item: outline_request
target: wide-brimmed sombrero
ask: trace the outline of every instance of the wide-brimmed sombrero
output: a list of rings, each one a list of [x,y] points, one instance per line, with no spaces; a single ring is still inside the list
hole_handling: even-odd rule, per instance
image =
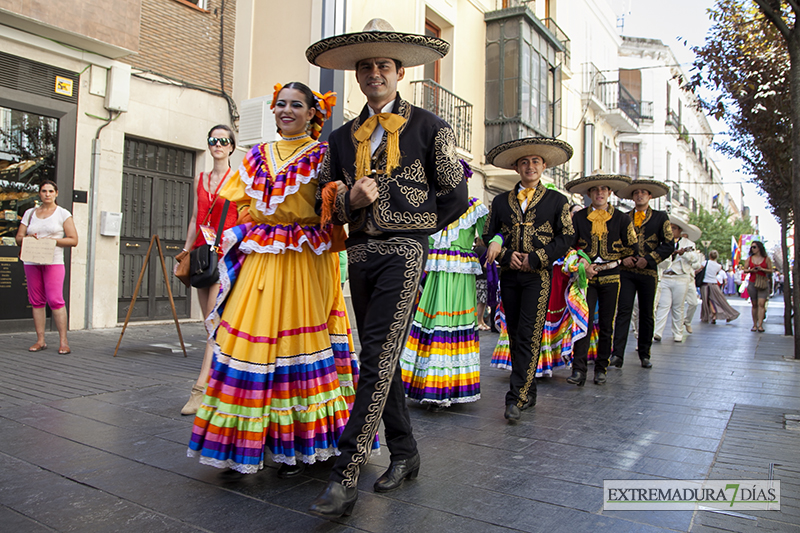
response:
[[[336,70],[355,70],[358,62],[364,59],[385,57],[400,61],[403,67],[411,67],[425,64],[441,59],[448,53],[450,46],[448,42],[439,38],[422,35],[396,32],[388,22],[377,17],[366,24],[362,32],[339,35],[321,40],[311,45],[306,51],[307,60],[314,65],[324,68]]]
[[[702,232],[696,225],[689,223],[684,217],[674,212],[669,214],[670,222],[680,227],[682,232],[686,234],[688,239],[694,242],[701,238]]]
[[[652,179],[636,179],[628,186],[616,193],[619,197],[627,199],[633,199],[633,195],[634,191],[642,189],[649,191],[651,194],[652,198],[657,198],[665,195],[669,192],[670,188],[668,185],[660,181]]]
[[[540,137],[529,137],[506,142],[495,147],[487,154],[486,159],[488,163],[500,168],[513,169],[517,160],[526,156],[538,156],[542,158],[549,169],[569,161],[573,154],[573,148],[566,142],[555,139]]]
[[[587,194],[589,189],[593,187],[604,186],[608,187],[615,193],[627,187],[632,181],[631,177],[617,174],[595,174],[570,181],[565,186],[566,190],[573,194]]]

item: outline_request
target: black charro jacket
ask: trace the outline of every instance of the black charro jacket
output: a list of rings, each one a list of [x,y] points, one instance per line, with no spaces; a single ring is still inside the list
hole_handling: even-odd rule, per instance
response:
[[[372,157],[371,168],[378,171],[375,177],[379,193],[377,200],[366,208],[350,209],[349,191],[355,184],[355,161],[358,142],[353,135],[370,115],[366,105],[358,117],[332,132],[328,140],[329,146],[318,176],[317,213],[321,211],[321,190],[328,182],[341,181],[347,186],[348,192],[337,194],[333,224],[349,224],[350,232],[422,234],[429,235],[445,227],[459,217],[469,206],[467,187],[463,168],[457,156],[453,130],[444,120],[425,110],[412,105],[397,95],[392,112],[407,119],[399,131],[400,165],[388,176],[381,172],[386,168],[386,133]]]

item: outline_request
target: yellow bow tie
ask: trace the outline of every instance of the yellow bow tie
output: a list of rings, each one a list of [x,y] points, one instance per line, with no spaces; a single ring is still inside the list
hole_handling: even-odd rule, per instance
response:
[[[636,227],[640,227],[644,221],[644,220],[646,216],[646,211],[636,211],[634,214],[634,223]]]
[[[526,199],[529,205],[536,191],[536,188],[523,188],[517,193],[517,198],[521,205]]]
[[[611,214],[604,209],[595,209],[588,214],[587,218],[592,224],[592,234],[601,237],[607,233],[606,222],[611,219]]]
[[[354,135],[358,143],[356,158],[356,179],[366,176],[371,174],[371,146],[370,139],[372,134],[379,123],[387,133],[387,162],[385,173],[389,176],[393,170],[399,166],[400,162],[399,137],[399,130],[405,123],[407,119],[392,113],[378,113],[367,119],[358,129]]]

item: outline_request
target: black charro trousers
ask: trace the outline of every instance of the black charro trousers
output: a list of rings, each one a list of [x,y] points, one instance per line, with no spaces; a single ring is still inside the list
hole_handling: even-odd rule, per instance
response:
[[[608,366],[612,345],[615,315],[620,284],[620,277],[618,272],[613,274],[598,275],[588,281],[587,295],[589,332],[585,336],[574,344],[573,370],[587,373],[587,360],[591,329],[595,316],[595,308],[599,304],[598,312],[599,332],[597,358],[595,362],[595,372],[606,371]]]
[[[360,372],[354,404],[347,424],[338,442],[339,454],[332,469],[330,479],[347,487],[357,487],[360,466],[368,461],[380,420],[384,421],[386,442],[393,461],[413,457],[417,451],[405,398],[405,391],[398,362],[406,342],[415,308],[414,304],[428,250],[428,236],[394,235],[373,238],[361,232],[350,237],[347,241],[350,286],[361,349],[359,356]]]
[[[653,339],[655,319],[654,314],[655,295],[657,286],[657,277],[655,271],[642,269],[641,271],[631,271],[623,270],[620,274],[620,285],[616,319],[614,326],[613,348],[612,355],[623,359],[627,343],[635,298],[638,293],[639,309],[638,342],[638,353],[640,359],[649,358]]]
[[[512,367],[509,390],[506,395],[505,405],[516,404],[520,409],[536,403],[536,389],[535,374],[538,363],[551,286],[551,271],[544,269],[532,272],[504,269],[501,273],[500,280],[502,301],[505,311]]]

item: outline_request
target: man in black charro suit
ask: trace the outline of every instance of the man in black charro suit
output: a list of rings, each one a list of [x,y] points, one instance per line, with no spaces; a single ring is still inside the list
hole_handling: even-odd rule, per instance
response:
[[[550,293],[553,262],[565,255],[574,238],[573,228],[567,198],[562,194],[544,187],[540,180],[544,168],[562,164],[570,158],[573,151],[569,144],[554,139],[538,138],[525,138],[501,144],[488,152],[487,162],[501,168],[513,169],[520,175],[520,181],[511,191],[496,196],[492,202],[483,238],[488,244],[487,263],[497,258],[500,266],[501,295],[506,317],[512,366],[509,388],[505,398],[505,418],[514,424],[521,416],[521,411],[536,404],[536,387],[535,376]]]
[[[391,467],[373,484],[376,492],[392,491],[417,475],[421,462],[412,430],[398,361],[406,341],[415,307],[414,302],[428,251],[428,236],[458,218],[469,207],[464,170],[456,155],[455,136],[449,125],[438,117],[403,100],[397,92],[397,82],[404,77],[404,67],[432,62],[446,54],[450,45],[440,39],[394,32],[385,20],[375,19],[360,33],[335,36],[310,46],[306,55],[313,64],[326,68],[356,71],[356,78],[368,101],[358,117],[332,132],[319,176],[318,210],[325,214],[324,205],[333,190],[332,223],[350,225],[347,247],[351,292],[361,346],[359,379],[349,420],[338,442],[339,452],[326,487],[309,508],[312,513],[328,518],[350,515],[358,496],[357,484],[361,466],[367,462],[381,419],[385,427],[385,444],[391,452]]]
[[[652,345],[655,320],[655,297],[658,280],[657,264],[669,257],[674,248],[670,221],[666,212],[654,210],[648,205],[651,199],[666,195],[670,187],[657,180],[639,179],[618,193],[619,197],[634,200],[635,209],[628,213],[634,223],[634,227],[638,240],[640,255],[624,258],[620,274],[620,288],[614,332],[612,355],[608,365],[622,368],[633,310],[634,300],[638,296],[639,313],[638,336],[638,354],[643,368],[651,368],[650,351]]]

